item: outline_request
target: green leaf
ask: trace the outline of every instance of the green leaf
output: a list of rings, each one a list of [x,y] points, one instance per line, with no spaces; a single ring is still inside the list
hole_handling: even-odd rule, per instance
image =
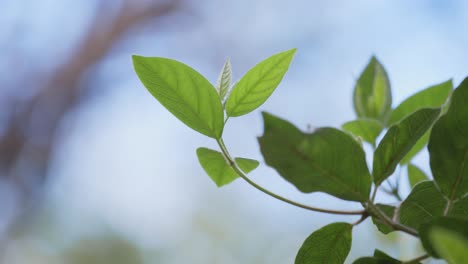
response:
[[[390,262],[387,260],[382,258],[376,257],[363,257],[354,261],[353,264],[385,264],[402,263],[400,262]]]
[[[155,57],[144,57],[133,55],[133,61],[134,67],[137,74],[141,81],[151,94],[168,110],[181,121],[191,128],[209,137],[216,138],[220,138],[223,130],[224,122],[224,114],[220,99],[215,89],[206,78],[190,67],[180,62],[170,59]]]
[[[408,196],[403,202],[400,207],[399,214],[399,219],[401,224],[417,229],[423,224],[443,215],[447,204],[446,200],[437,188],[433,181],[424,181],[416,185]]]
[[[429,180],[429,179],[425,173],[419,168],[416,166],[412,164],[409,164],[407,168],[409,182],[412,189],[418,182]]]
[[[327,263],[328,264],[343,264],[350,250],[352,242],[352,225],[347,223],[332,223],[314,232],[305,240],[298,253],[295,260],[295,264]]]
[[[451,104],[446,114],[441,117],[435,124],[432,130],[428,147],[430,156],[430,163],[433,176],[443,194],[450,200],[454,200],[465,195],[468,191],[468,109],[467,105],[468,99],[468,79],[467,77],[453,93],[451,100]]]
[[[415,94],[407,99],[402,103],[398,107],[392,111],[389,123],[394,124],[400,121],[408,115],[422,108],[439,107],[445,103],[449,97],[453,89],[453,85],[451,80],[435,85]],[[401,160],[400,164],[408,164],[414,156],[420,152],[427,144],[429,140],[430,132],[430,128],[417,142],[414,146],[405,157]]]
[[[431,128],[427,130],[425,134],[421,137],[419,139],[414,145],[408,153],[404,156],[400,162],[400,164],[404,165],[410,163],[413,157],[417,155],[427,144],[428,143],[430,134]]]
[[[442,228],[453,232],[458,234],[468,240],[468,219],[463,219],[451,217],[440,217],[422,225],[419,230],[420,238],[423,246],[430,256],[437,258],[440,258],[440,255],[438,251],[434,246],[433,241],[431,241],[430,234],[433,228]]]
[[[321,128],[310,134],[302,132],[289,122],[264,112],[264,135],[259,140],[261,150],[267,165],[276,169],[283,178],[291,183],[301,191],[306,193],[317,192],[325,192],[341,199],[364,202],[368,200],[371,184],[371,179],[367,166],[363,149],[351,136],[339,130],[332,128]]]
[[[377,229],[384,234],[387,234],[392,232],[396,230],[378,218],[373,217],[372,215],[372,220]],[[396,207],[394,206],[383,204],[376,204],[377,207],[386,215],[391,219],[393,219]]]
[[[468,220],[468,196],[464,196],[466,197],[460,199],[456,201],[451,203],[451,208],[450,206],[449,214],[450,216],[454,216]]]
[[[393,264],[388,262],[387,261],[387,260],[376,257],[361,257],[353,262],[353,264]]]
[[[226,103],[226,112],[228,116],[233,117],[244,115],[256,109],[266,101],[274,91],[281,81],[289,67],[291,61],[297,49],[292,49],[272,56],[261,62],[248,71],[234,87]]]
[[[411,96],[404,101],[397,107],[392,111],[388,124],[392,125],[400,121],[409,115],[420,109],[425,108],[438,108],[442,106],[447,100],[451,93],[453,89],[453,84],[451,79],[442,83],[431,86]]]
[[[238,178],[237,174],[229,165],[224,157],[220,152],[206,148],[197,148],[197,154],[199,162],[205,171],[208,175],[215,183],[219,188],[230,183],[234,180]],[[259,162],[255,160],[242,158],[234,158],[239,167],[246,173],[248,173],[255,169],[259,164]]]
[[[375,184],[378,186],[393,173],[400,160],[406,155],[418,140],[432,125],[437,118],[440,112],[440,109],[421,109],[406,118],[389,129],[382,140],[379,144],[374,154],[373,167],[373,175]]]
[[[468,261],[468,239],[462,237],[458,234],[442,228],[433,228],[430,234],[430,239],[436,251],[450,264],[466,264]]]
[[[374,252],[374,256],[372,257],[364,257],[357,260],[352,263],[356,264],[397,264],[404,263],[399,260],[393,258],[381,251],[376,249]],[[420,262],[418,262],[409,262],[412,264],[416,264]]]
[[[216,83],[216,87],[222,102],[225,98],[229,91],[231,85],[232,75],[232,71],[231,64],[229,58],[226,60],[222,70],[218,78],[217,85]]]
[[[383,129],[384,128],[381,122],[371,119],[362,118],[356,120],[350,121],[342,125],[342,130],[349,132],[355,136],[362,138],[365,141],[375,146],[375,141]]]
[[[384,68],[374,55],[360,76],[354,88],[354,106],[356,114],[361,118],[369,118],[379,120],[385,123],[391,109],[392,100],[390,82],[387,74]]]
[[[374,252],[374,257],[375,257],[386,260],[389,264],[392,263],[401,263],[401,261],[390,256],[385,253],[384,252],[377,249]]]

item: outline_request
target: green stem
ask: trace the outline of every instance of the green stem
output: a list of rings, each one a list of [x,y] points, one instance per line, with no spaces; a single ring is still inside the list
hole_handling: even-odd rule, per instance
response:
[[[367,212],[366,210],[366,212],[362,214],[361,218],[357,221],[351,224],[354,226],[357,226],[358,225],[364,221],[369,217],[369,214]]]
[[[379,186],[375,185],[373,192],[371,196],[371,202],[375,202],[374,201],[376,197],[376,196]]]
[[[354,211],[345,211],[326,209],[314,207],[302,204],[288,199],[274,193],[262,187],[251,180],[247,176],[240,168],[235,161],[230,155],[222,139],[217,139],[217,142],[222,152],[231,168],[242,178],[248,183],[255,188],[270,196],[287,203],[301,208],[313,211],[332,214],[349,215],[362,215],[366,213],[366,210]]]
[[[411,228],[393,221],[384,213],[377,207],[373,203],[371,200],[367,203],[367,207],[366,210],[354,211],[345,211],[326,209],[314,207],[306,205],[293,201],[281,196],[274,193],[262,187],[251,180],[247,176],[240,168],[231,156],[228,151],[222,139],[218,139],[217,142],[230,167],[242,178],[248,183],[255,188],[270,196],[287,203],[301,208],[313,211],[327,213],[331,214],[350,215],[362,215],[362,221],[365,219],[365,215],[369,214],[377,217],[390,226],[397,230],[405,232],[414,236],[418,237],[417,231]],[[355,223],[358,225],[361,221],[359,221]]]
[[[400,203],[402,200],[402,198],[399,194],[398,188],[394,189],[393,188],[392,194]]]
[[[394,188],[390,190],[386,189],[382,187],[382,190],[389,195],[394,196],[400,203],[402,200],[402,199],[398,192],[398,189],[396,188]]]
[[[446,206],[444,210],[443,215],[446,216],[450,210],[452,205],[452,201],[450,200],[448,200]]]
[[[375,216],[396,230],[399,230],[419,238],[419,235],[417,231],[412,228],[406,226],[399,223],[395,222],[391,219],[376,206],[374,205],[372,201],[369,201],[367,205],[368,205],[367,211],[371,214]]]

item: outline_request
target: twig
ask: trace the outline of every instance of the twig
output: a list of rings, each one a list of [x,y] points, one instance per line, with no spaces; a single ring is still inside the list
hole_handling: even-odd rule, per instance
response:
[[[351,224],[354,226],[357,226],[358,225],[364,221],[369,217],[369,214],[367,212],[366,210],[366,212],[362,214],[361,218],[357,221]]]
[[[223,154],[231,167],[236,173],[248,183],[255,188],[270,196],[282,201],[301,208],[313,211],[332,214],[347,215],[362,215],[366,214],[366,210],[354,211],[346,211],[326,209],[314,207],[306,205],[293,201],[281,196],[274,193],[262,187],[251,180],[247,176],[240,168],[234,160],[230,155],[222,139],[217,140],[218,144],[221,149]]]
[[[399,230],[412,235],[416,237],[420,237],[417,231],[412,228],[406,226],[399,223],[395,222],[391,219],[376,206],[374,205],[372,201],[369,201],[367,205],[367,211],[371,214],[375,216],[390,226],[397,230]]]

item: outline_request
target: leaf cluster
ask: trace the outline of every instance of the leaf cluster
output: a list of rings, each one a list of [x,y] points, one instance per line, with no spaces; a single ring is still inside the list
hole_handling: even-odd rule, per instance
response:
[[[372,57],[355,84],[353,99],[356,119],[345,123],[339,128],[323,127],[310,132],[303,131],[285,119],[263,112],[264,130],[258,141],[265,163],[276,170],[282,178],[304,193],[322,192],[347,201],[359,203],[363,209],[358,211],[350,211],[327,209],[301,204],[274,193],[253,182],[247,175],[259,165],[258,161],[245,158],[232,158],[222,138],[224,127],[228,119],[248,114],[263,104],[278,86],[287,72],[296,50],[292,49],[272,56],[257,64],[233,85],[233,77],[229,59],[223,66],[217,84],[213,85],[197,71],[180,62],[166,58],[133,56],[135,71],[146,88],[167,110],[193,130],[216,140],[221,151],[200,147],[196,152],[201,166],[218,187],[228,184],[240,177],[257,189],[281,201],[309,210],[327,213],[360,216],[359,220],[353,224],[342,222],[330,224],[314,232],[305,240],[296,257],[295,264],[318,263],[344,263],[351,248],[353,227],[370,217],[379,231],[385,234],[396,231],[408,233],[420,239],[428,254],[404,262],[391,257],[376,249],[373,256],[358,258],[354,263],[418,263],[427,257],[442,258],[451,263],[457,264],[468,263],[468,77],[455,90],[451,80],[430,86],[414,94],[392,109],[391,84],[386,70],[376,57]],[[428,146],[431,174],[427,174],[412,162],[413,157]],[[398,169],[406,170],[407,181],[413,190],[402,199]],[[397,204],[376,204],[375,199],[379,192],[385,192],[395,197]],[[362,144],[370,144],[373,153],[366,153]],[[367,163],[366,155],[373,155],[371,164]]]

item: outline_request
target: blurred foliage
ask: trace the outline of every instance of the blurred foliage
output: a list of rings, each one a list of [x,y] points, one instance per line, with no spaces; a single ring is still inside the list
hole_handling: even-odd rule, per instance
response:
[[[139,250],[130,242],[117,237],[98,237],[94,238],[83,239],[71,248],[65,251],[62,256],[69,264],[100,264],[104,263],[123,264],[138,264],[143,263],[140,250]]]

